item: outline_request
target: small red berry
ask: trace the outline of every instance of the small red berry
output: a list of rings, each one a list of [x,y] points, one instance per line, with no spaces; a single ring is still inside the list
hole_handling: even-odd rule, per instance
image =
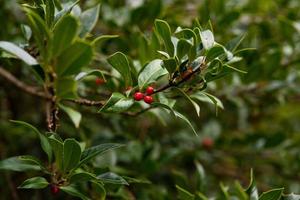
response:
[[[100,85],[106,82],[105,81],[105,80],[101,78],[97,78],[95,81],[96,85]]]
[[[153,103],[153,97],[151,96],[145,96],[144,98],[144,102],[149,104]]]
[[[207,137],[202,140],[202,144],[203,148],[207,149],[211,149],[213,147],[214,143],[214,142],[211,138]]]
[[[154,88],[150,86],[148,88],[147,86],[146,93],[148,95],[152,95],[154,92]]]
[[[139,101],[143,99],[144,98],[144,94],[140,92],[136,92],[135,94],[134,92],[134,99],[137,101]]]
[[[50,188],[52,194],[55,195],[58,193],[59,193],[60,189],[59,187],[55,185],[51,185]]]

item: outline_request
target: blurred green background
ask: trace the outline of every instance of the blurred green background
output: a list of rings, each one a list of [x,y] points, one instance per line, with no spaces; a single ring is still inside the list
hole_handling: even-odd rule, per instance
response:
[[[248,74],[233,74],[208,85],[208,91],[222,100],[225,110],[219,110],[217,117],[213,106],[202,104],[199,119],[189,102],[182,100],[178,102],[179,110],[189,117],[196,128],[199,136],[195,136],[187,125],[165,114],[159,120],[153,111],[135,117],[110,114],[98,114],[94,108],[76,107],[84,115],[80,126],[77,130],[65,114],[60,114],[60,124],[58,132],[64,137],[74,137],[89,144],[96,144],[108,142],[116,142],[127,143],[127,147],[107,154],[93,162],[94,166],[100,170],[107,168],[120,174],[132,177],[149,180],[153,184],[133,184],[117,192],[125,199],[175,199],[176,184],[192,192],[198,189],[209,196],[219,192],[219,182],[232,185],[236,179],[244,186],[248,185],[250,169],[253,168],[260,192],[275,187],[285,187],[285,193],[300,193],[300,69],[300,0],[125,0],[102,0],[99,20],[93,32],[95,35],[110,34],[118,34],[119,38],[108,41],[97,50],[97,60],[94,64],[95,68],[105,66],[105,57],[117,51],[122,51],[136,60],[144,60],[145,37],[151,33],[154,20],[158,18],[168,21],[173,31],[177,26],[191,27],[197,17],[204,26],[210,19],[217,42],[225,44],[235,37],[247,34],[240,46],[255,48],[255,50],[240,52],[245,59],[236,66],[246,70]],[[35,135],[11,124],[8,119],[16,119],[28,122],[42,130],[46,129],[46,122],[43,102],[19,90],[0,77],[0,159],[20,154],[33,154],[40,156],[39,142]],[[21,44],[25,41],[20,26],[27,21],[19,5],[31,1],[0,0],[0,40],[7,40]],[[12,199],[11,191],[25,179],[26,174],[0,173],[0,199]],[[23,81],[33,85],[36,81],[29,70],[19,61],[0,58],[0,66],[6,68]],[[98,92],[106,89],[105,85],[100,87],[91,82],[89,91],[79,91],[96,98]],[[40,199],[42,192],[18,191],[22,199]],[[98,2],[93,0],[81,0],[80,5],[85,9]],[[199,173],[196,167],[197,162],[202,164],[205,173]]]

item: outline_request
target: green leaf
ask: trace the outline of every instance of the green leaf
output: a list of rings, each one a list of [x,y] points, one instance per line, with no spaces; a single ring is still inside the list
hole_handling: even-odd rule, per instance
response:
[[[206,57],[206,61],[209,62],[223,54],[226,53],[224,47],[220,45],[216,45],[214,46],[208,50]]]
[[[198,116],[199,118],[200,114],[200,107],[196,102],[192,100],[190,96],[183,91],[182,89],[175,87],[185,98],[191,102],[195,109]]]
[[[29,155],[25,155],[23,156],[19,156],[19,159],[23,161],[27,161],[29,163],[35,164],[39,166],[44,172],[51,173],[49,172],[48,171],[43,164],[39,159],[33,156]]]
[[[77,172],[79,173],[75,173],[70,177],[70,181],[71,183],[82,182],[93,180],[97,180],[97,179],[96,175],[88,172]]]
[[[72,185],[68,185],[70,186],[64,186],[60,187],[61,190],[73,196],[81,198],[83,200],[91,200],[88,197],[83,194]]]
[[[60,104],[59,107],[65,112],[66,112],[72,121],[76,128],[79,128],[80,122],[82,117],[81,113],[77,111],[70,107],[65,106]]]
[[[110,56],[107,60],[109,64],[113,67],[121,74],[124,79],[125,83],[125,87],[133,85],[132,84],[132,80],[131,75],[129,62],[127,58],[123,53],[119,52],[116,53]]]
[[[163,103],[158,102],[154,102],[150,105],[154,107],[160,107],[165,108],[165,109],[170,111],[175,118],[176,116],[175,110],[168,105]]]
[[[213,47],[215,42],[214,40],[214,36],[212,32],[210,30],[207,30],[200,32],[200,36],[204,49],[208,50],[209,49]]]
[[[194,134],[198,136],[197,132],[196,131],[191,123],[185,116],[180,113],[176,111],[174,111],[176,116],[177,117],[181,119],[187,123],[192,129],[194,133]]]
[[[75,80],[78,81],[82,80],[83,79],[88,76],[92,76],[101,77],[105,82],[106,80],[106,79],[104,75],[105,72],[100,70],[90,70],[92,71],[84,72],[80,72],[77,76],[76,74]]]
[[[236,52],[235,51],[241,43],[245,38],[246,34],[242,34],[228,42],[228,44],[226,44],[226,48],[232,52]]]
[[[111,39],[120,37],[117,35],[102,35],[98,37],[93,40],[92,43],[93,46],[99,46],[105,41]]]
[[[190,50],[192,46],[192,44],[186,40],[184,39],[180,39],[177,44],[177,53],[176,53],[179,60],[180,60],[186,55],[187,55]]]
[[[273,189],[269,191],[262,193],[262,194],[259,198],[259,200],[280,200],[281,196],[283,192],[283,188],[279,188],[277,189]]]
[[[214,105],[215,106],[216,114],[218,113],[218,108],[224,109],[223,103],[216,97],[212,95],[205,92],[197,92],[190,96],[191,98],[196,99],[200,101],[210,103]]]
[[[49,184],[47,180],[45,178],[41,177],[34,177],[29,179],[28,179],[23,182],[18,188],[25,189],[41,189],[47,187]]]
[[[72,16],[71,15],[67,15],[63,17],[56,23],[56,24],[53,31],[53,36],[52,53],[53,57],[59,56],[60,55],[64,56],[63,51],[69,47],[73,42],[77,34],[78,28],[78,23],[76,19]]]
[[[15,56],[25,62],[26,64],[31,65],[38,65],[38,63],[36,59],[34,58],[29,54],[21,48],[10,42],[2,41],[0,41],[0,48],[9,53]]]
[[[52,158],[52,150],[51,146],[48,141],[47,137],[38,131],[39,130],[30,124],[22,121],[11,120],[11,122],[15,123],[32,130],[34,132],[38,135],[40,140],[41,146],[45,153],[47,154],[49,162],[51,162]]]
[[[125,146],[121,144],[108,143],[106,144],[101,144],[87,149],[83,151],[80,163],[79,162],[79,166],[83,164],[84,164],[89,161],[95,157],[104,153],[110,150],[111,150]]]
[[[104,187],[99,183],[95,181],[92,181],[92,185],[93,191],[95,191],[97,194],[97,199],[100,200],[105,200],[106,198],[106,191]]]
[[[169,55],[172,56],[174,55],[174,46],[171,40],[171,31],[170,27],[166,21],[161,20],[157,19],[156,21],[155,19],[155,28],[157,32],[163,40],[164,42],[165,47]]]
[[[47,52],[45,44],[45,40],[49,40],[50,38],[50,32],[44,21],[36,12],[29,8],[25,7],[23,7],[23,8],[26,13],[33,33],[33,36],[36,42],[43,57],[46,59]]]
[[[63,148],[63,167],[64,171],[69,171],[76,167],[78,164],[80,160],[81,156],[81,148],[79,143],[74,139],[67,139],[64,141]]]
[[[138,79],[138,83],[140,90],[141,90],[147,86],[148,85],[154,82],[159,78],[164,75],[168,74],[168,72],[166,69],[162,68],[162,62],[160,59],[156,59],[147,64],[142,70],[139,74]]]
[[[58,167],[58,168],[62,170],[63,168],[63,152],[64,148],[63,146],[63,142],[62,142],[55,137],[55,135],[51,135],[48,139],[49,143],[50,143],[53,150],[53,152],[55,156],[55,161]]]
[[[186,190],[181,187],[177,185],[176,184],[177,194],[178,194],[177,198],[180,200],[194,200],[195,196]]]
[[[33,162],[26,160],[24,160],[20,159],[20,156],[15,156],[17,157],[13,157],[5,159],[0,161],[0,170],[6,170],[22,172],[23,171],[37,170],[41,170],[41,167],[37,164]]]
[[[55,82],[55,87],[57,95],[60,99],[72,99],[77,97],[77,82],[71,77],[64,77],[57,79]]]
[[[113,93],[106,103],[102,107],[99,111],[100,112],[112,112],[119,113],[125,111],[131,107],[134,103],[134,100],[131,98],[125,97],[123,94],[115,92],[116,93]]]
[[[240,200],[249,200],[249,198],[247,194],[240,184],[239,182],[238,184],[237,180],[235,183],[235,187],[237,195]]]
[[[81,23],[81,27],[80,36],[83,37],[87,34],[92,31],[92,30],[95,26],[97,22],[99,15],[100,5],[98,5],[86,10],[81,14],[80,19]]]
[[[88,43],[84,41],[76,40],[73,44],[63,51],[59,57],[58,57],[56,65],[56,70],[59,76],[66,76],[75,74],[79,72],[83,66],[85,66],[89,64],[92,59],[93,55],[93,53],[92,46]]]
[[[170,59],[163,60],[163,66],[167,69],[170,74],[174,73],[176,71],[177,67],[177,63],[175,59],[176,58],[168,58]]]
[[[197,161],[195,161],[196,170],[198,179],[196,180],[198,180],[198,184],[197,184],[200,191],[202,191],[205,184],[206,183],[205,178],[206,178],[205,171],[201,163]]]
[[[229,187],[224,185],[223,183],[220,183],[220,187],[222,192],[223,197],[222,195],[222,199],[227,200],[231,200],[230,197],[229,192],[228,194]]]
[[[117,184],[124,185],[129,185],[127,181],[123,178],[120,176],[116,174],[111,172],[107,172],[107,173],[102,174],[98,176],[97,175],[97,179],[105,183]]]
[[[30,27],[28,25],[22,24],[21,25],[21,29],[24,36],[27,41],[29,41],[32,35],[32,31]]]
[[[55,7],[54,1],[52,0],[44,0],[46,8],[45,13],[46,22],[49,28],[50,27],[51,27],[54,21]]]
[[[255,179],[254,178],[253,171],[251,168],[250,175],[250,181],[249,185],[245,191],[248,195],[250,199],[251,200],[257,200],[259,199],[258,195],[258,191],[256,185]]]

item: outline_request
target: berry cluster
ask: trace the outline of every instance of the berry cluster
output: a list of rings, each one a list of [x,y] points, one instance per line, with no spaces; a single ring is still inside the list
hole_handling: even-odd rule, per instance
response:
[[[144,95],[142,92],[135,92],[134,95],[134,99],[137,101],[139,101],[143,99],[145,103],[151,104],[152,102],[153,104],[153,97],[151,96],[154,92],[154,88],[150,86],[149,87],[148,86],[146,90]]]

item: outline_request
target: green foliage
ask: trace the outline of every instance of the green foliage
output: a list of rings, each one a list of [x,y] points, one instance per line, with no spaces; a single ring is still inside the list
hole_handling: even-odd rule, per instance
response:
[[[14,190],[19,184],[21,189],[40,189],[56,186],[62,191],[56,198],[69,199],[68,195],[83,199],[155,199],[236,200],[298,200],[300,191],[297,175],[299,168],[299,79],[299,2],[295,0],[283,1],[234,0],[196,1],[176,0],[100,1],[93,0],[81,1],[38,0],[20,2],[5,0],[0,2],[0,18],[6,21],[0,31],[0,133],[0,171],[1,198],[10,199],[25,198],[23,199],[51,198],[47,192]],[[143,100],[137,101],[133,98],[136,92],[152,97],[154,102],[149,104]],[[256,181],[252,170],[249,186],[244,190],[250,168],[256,172]],[[38,129],[23,121],[7,122],[11,119],[21,119],[35,124]],[[146,92],[149,86],[154,88],[154,94]],[[21,174],[6,171],[26,172]]]

